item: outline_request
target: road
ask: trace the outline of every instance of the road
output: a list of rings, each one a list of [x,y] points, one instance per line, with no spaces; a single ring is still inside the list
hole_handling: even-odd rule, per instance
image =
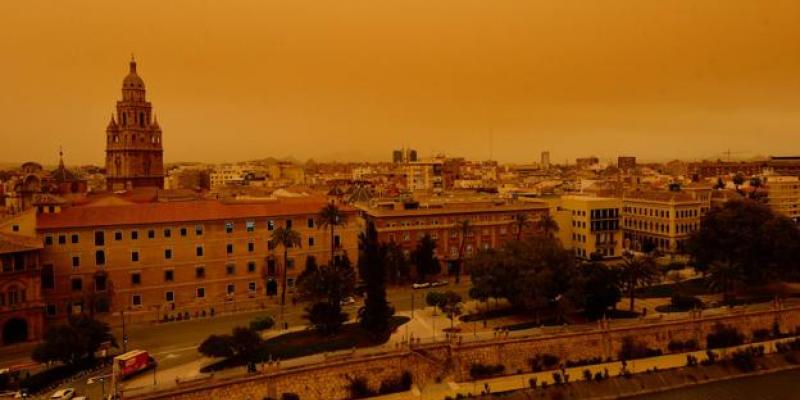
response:
[[[239,326],[247,326],[251,320],[260,315],[271,315],[279,323],[280,305],[271,304],[262,310],[220,315],[212,317],[162,323],[151,323],[128,326],[126,330],[128,338],[127,349],[147,349],[159,364],[158,370],[166,370],[199,362],[203,358],[197,351],[197,346],[210,335],[230,333],[233,328]],[[409,311],[413,308],[418,309],[425,306],[425,294],[432,290],[444,291],[451,290],[468,299],[467,293],[471,285],[468,280],[457,285],[453,284],[433,289],[412,289],[408,287],[392,287],[387,290],[387,297],[398,312]],[[102,370],[63,386],[76,388],[79,393],[93,398],[101,398],[101,384],[86,385],[87,377],[96,377],[109,374],[111,370]],[[20,346],[0,355],[0,365],[16,365],[30,362],[29,356],[32,346]],[[305,303],[299,303],[295,305],[287,304],[284,313],[284,318],[291,328],[304,327],[308,322],[303,318]],[[359,301],[354,305],[345,307],[345,311],[354,319],[358,309],[363,303]],[[121,327],[114,327],[114,334],[122,346],[121,340],[123,336]],[[156,371],[156,382],[162,373]],[[106,391],[110,388],[106,382]]]

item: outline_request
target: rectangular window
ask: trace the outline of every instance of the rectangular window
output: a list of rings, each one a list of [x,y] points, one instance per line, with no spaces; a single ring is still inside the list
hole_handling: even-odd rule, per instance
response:
[[[200,279],[205,277],[205,271],[204,267],[196,267],[196,278]]]
[[[95,235],[95,245],[98,246],[103,246],[104,244],[104,232],[102,231],[96,231],[94,235]]]
[[[196,289],[196,297],[199,298],[204,298],[205,296],[205,289],[201,287]]]
[[[172,291],[166,291],[165,294],[165,301],[170,303],[174,302],[174,292]]]
[[[170,248],[164,250],[164,258],[167,260],[171,260],[173,256],[172,249],[168,249]]]
[[[41,284],[43,289],[53,289],[55,285],[54,272],[53,266],[48,264],[42,267],[41,276]]]
[[[105,252],[102,250],[97,250],[95,256],[95,262],[97,266],[101,266],[105,265]]]
[[[131,261],[134,262],[138,262],[139,260],[139,252],[137,251],[131,251]]]
[[[174,280],[174,270],[170,270],[164,270],[164,281],[167,282],[173,282]]]
[[[341,246],[341,239],[339,235],[335,235],[334,238],[334,246],[338,248],[339,247]]]
[[[256,263],[253,261],[249,261],[247,264],[247,270],[250,274],[251,273],[255,272],[256,268]]]
[[[295,262],[294,258],[288,258],[287,261],[287,268],[290,269],[291,269],[295,267]]]
[[[250,293],[255,293],[257,289],[256,282],[252,281],[248,283],[248,289]]]
[[[75,277],[71,279],[71,290],[75,292],[83,291],[82,290],[82,279],[78,277]]]
[[[313,228],[314,226],[314,219],[312,218],[308,218],[307,221],[307,227],[309,228]]]
[[[107,286],[107,277],[104,275],[98,275],[96,276],[95,277],[95,291],[98,292],[103,292],[106,290]]]
[[[308,240],[308,247],[313,247],[315,243],[315,241],[314,237],[309,237]]]
[[[155,239],[155,230],[151,229],[147,232],[148,239]]]
[[[180,230],[180,236],[182,237],[186,237],[188,234],[188,229],[185,227],[181,227]]]
[[[163,234],[164,238],[171,238],[171,230],[170,228],[166,228],[163,230]]]
[[[139,232],[136,230],[132,230],[130,233],[130,239],[133,240],[138,240],[139,236]]]
[[[47,304],[46,308],[46,312],[47,316],[52,317],[56,315],[57,313],[57,309],[56,305],[52,304]]]
[[[44,241],[45,245],[48,246],[52,246],[53,244],[53,236],[48,234],[48,235],[45,236]]]
[[[195,232],[196,236],[201,236],[203,235],[204,229],[203,225],[196,225],[195,228]]]
[[[249,232],[254,232],[255,228],[255,222],[253,221],[246,221],[246,231]]]
[[[58,235],[58,244],[61,245],[65,245],[66,243],[66,235],[62,234]]]
[[[197,247],[196,245],[196,256],[198,257],[202,257],[204,254],[204,249],[202,245],[198,245]]]
[[[267,229],[270,231],[274,230],[275,226],[274,220],[268,220],[267,223]]]
[[[139,294],[136,294],[132,295],[132,304],[134,307],[138,307],[142,305],[142,296]]]
[[[228,284],[226,288],[226,291],[227,295],[231,296],[234,295],[235,291],[235,285],[233,284]]]
[[[286,229],[291,229],[292,227],[292,220],[290,219],[288,219],[285,221],[285,225]]]
[[[226,274],[229,275],[234,275],[235,273],[235,265],[233,264],[227,264],[226,267]]]
[[[227,244],[226,247],[226,253],[229,254],[233,254],[233,244]]]
[[[131,284],[133,285],[137,285],[141,284],[141,273],[139,272],[135,272],[131,273]]]
[[[115,231],[114,236],[115,241],[121,241],[123,239],[123,235],[121,231]]]
[[[20,228],[19,225],[15,224],[13,225],[12,226],[12,231],[15,232],[19,232]]]
[[[79,235],[77,234],[72,234],[71,237],[71,243],[74,244],[78,244],[79,242]]]
[[[225,232],[228,233],[232,233],[234,229],[234,225],[233,222],[226,222],[225,225]]]
[[[248,252],[254,252],[255,248],[255,243],[253,242],[249,242],[248,245]]]

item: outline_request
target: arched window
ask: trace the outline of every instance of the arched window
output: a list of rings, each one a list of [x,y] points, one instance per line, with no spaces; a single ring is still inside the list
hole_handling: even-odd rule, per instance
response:
[[[143,112],[140,112],[139,115],[139,125],[142,127],[146,126],[145,125],[145,117]]]
[[[122,124],[123,126],[127,125],[127,113],[122,113]]]

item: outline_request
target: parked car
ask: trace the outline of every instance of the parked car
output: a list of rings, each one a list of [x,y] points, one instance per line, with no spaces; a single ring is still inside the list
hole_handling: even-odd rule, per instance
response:
[[[412,284],[412,288],[414,289],[418,289],[427,288],[431,287],[431,283],[427,282],[423,282],[425,283],[416,283]]]
[[[50,398],[53,399],[63,400],[67,400],[72,399],[75,394],[75,389],[71,388],[65,388],[67,389],[62,389],[55,392],[53,394]]]
[[[449,282],[446,280],[440,280],[438,281],[433,282],[429,285],[432,287],[437,287],[444,286],[448,285]]]

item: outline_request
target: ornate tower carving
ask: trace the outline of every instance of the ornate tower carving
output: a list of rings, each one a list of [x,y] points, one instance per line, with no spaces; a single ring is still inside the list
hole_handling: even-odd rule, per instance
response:
[[[131,58],[129,74],[124,78],[122,88],[122,99],[116,103],[116,115],[112,114],[111,119],[106,130],[107,139],[106,152],[106,177],[108,190],[116,191],[141,187],[152,187],[163,188],[164,179],[162,134],[149,102],[145,100],[145,86],[143,80],[137,75],[135,59]]]

